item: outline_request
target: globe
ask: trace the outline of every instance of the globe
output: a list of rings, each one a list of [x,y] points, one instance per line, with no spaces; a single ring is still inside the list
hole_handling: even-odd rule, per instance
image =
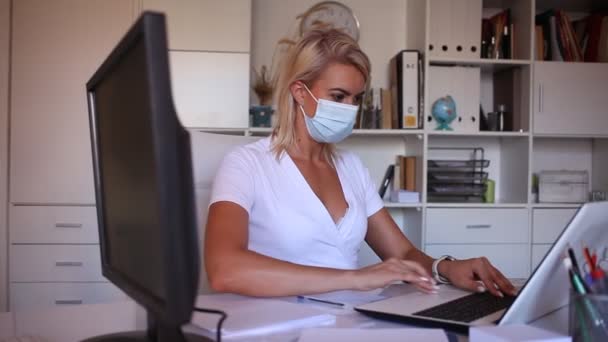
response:
[[[447,95],[438,99],[433,103],[431,113],[433,117],[438,123],[436,130],[447,130],[449,131],[454,130],[450,127],[450,123],[457,117],[456,104],[452,97]]]

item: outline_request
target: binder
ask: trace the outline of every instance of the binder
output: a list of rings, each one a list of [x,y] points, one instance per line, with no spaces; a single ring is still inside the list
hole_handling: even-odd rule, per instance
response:
[[[420,118],[421,112],[421,103],[420,99],[422,92],[421,79],[422,67],[420,51],[415,50],[403,50],[391,59],[390,66],[390,83],[392,101],[393,121],[395,128],[414,129],[421,127],[421,122]]]

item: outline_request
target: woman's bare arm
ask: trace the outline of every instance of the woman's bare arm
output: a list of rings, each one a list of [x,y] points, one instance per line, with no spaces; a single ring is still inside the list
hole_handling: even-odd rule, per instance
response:
[[[421,284],[422,289],[432,291],[432,286],[428,280],[423,280],[429,276],[419,265],[401,260],[392,259],[377,265],[358,270],[342,270],[298,265],[276,259],[248,250],[248,212],[235,203],[223,201],[210,205],[205,238],[205,263],[207,274],[211,286],[214,290],[253,296],[283,296],[318,293],[347,289],[366,290],[385,286],[395,281],[403,280]]]

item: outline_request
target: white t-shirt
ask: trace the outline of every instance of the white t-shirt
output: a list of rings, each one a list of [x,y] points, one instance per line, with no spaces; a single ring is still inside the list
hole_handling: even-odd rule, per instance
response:
[[[336,224],[323,204],[310,187],[289,155],[284,152],[278,162],[271,148],[271,137],[237,148],[226,155],[219,168],[214,181],[210,204],[221,201],[230,201],[243,207],[249,213],[249,250],[274,258],[298,264],[343,269],[354,269],[358,267],[357,258],[359,249],[367,231],[367,218],[381,209],[384,205],[368,172],[357,156],[350,152],[338,150],[335,164],[348,207],[344,217]]]

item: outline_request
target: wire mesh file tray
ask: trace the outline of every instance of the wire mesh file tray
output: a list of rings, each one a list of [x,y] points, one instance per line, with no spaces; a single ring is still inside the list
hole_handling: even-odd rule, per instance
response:
[[[441,147],[431,148],[429,149],[439,151],[444,156],[451,151],[457,152],[458,151],[470,152],[470,159],[429,159],[427,162],[427,172],[428,176],[427,193],[429,201],[434,202],[482,202],[484,194],[486,190],[486,182],[488,174],[485,170],[489,165],[490,161],[486,159],[484,149],[479,147],[471,148]]]

